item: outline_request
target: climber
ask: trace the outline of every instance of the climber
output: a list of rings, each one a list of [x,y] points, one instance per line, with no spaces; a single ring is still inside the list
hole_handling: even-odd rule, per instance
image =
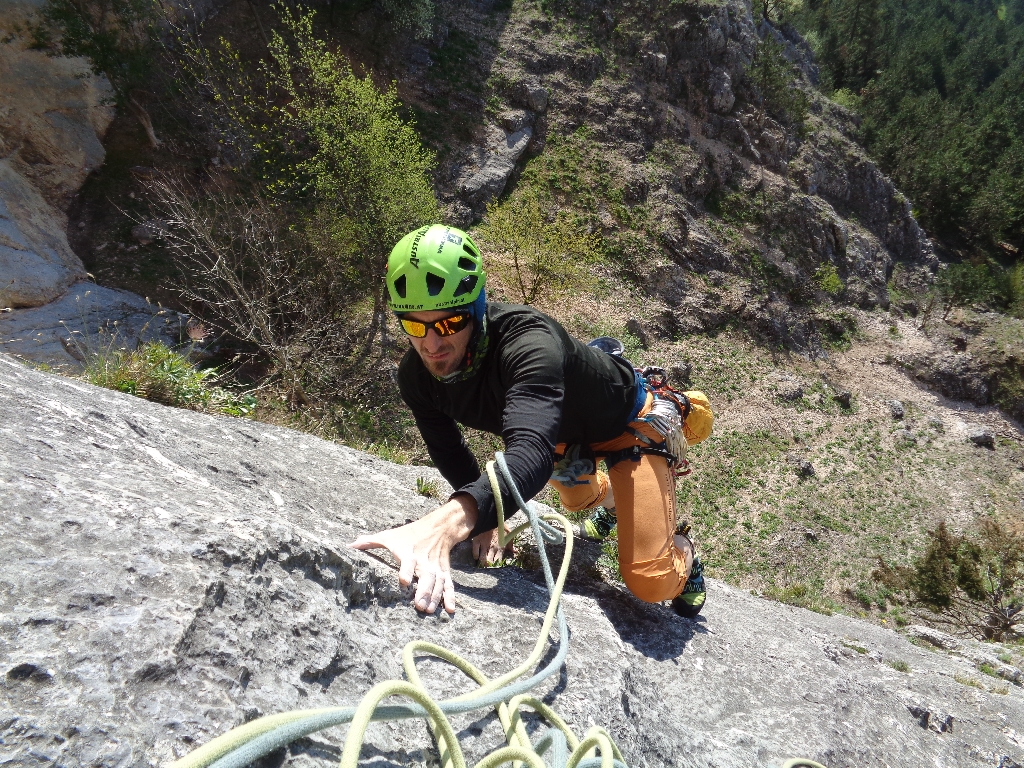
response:
[[[357,549],[387,548],[400,564],[399,578],[404,587],[417,582],[413,604],[421,612],[433,613],[440,604],[451,614],[456,608],[448,555],[453,545],[472,537],[474,556],[491,562],[502,556],[497,534],[497,517],[491,487],[464,439],[459,424],[503,437],[506,462],[524,498],[531,498],[548,482],[559,492],[562,505],[572,511],[597,509],[583,525],[585,536],[601,539],[617,524],[620,571],[630,592],[649,603],[670,600],[677,613],[694,618],[705,600],[703,568],[683,525],[677,529],[674,471],[686,446],[707,438],[714,418],[707,400],[700,392],[677,393],[653,386],[622,357],[576,341],[552,318],[531,307],[487,302],[481,253],[467,233],[435,224],[409,233],[391,250],[386,278],[389,301],[412,345],[399,365],[398,385],[436,466],[455,491],[446,503],[410,524],[358,538],[350,545]],[[501,481],[506,510],[515,507]],[[609,472],[596,469],[601,458]]]

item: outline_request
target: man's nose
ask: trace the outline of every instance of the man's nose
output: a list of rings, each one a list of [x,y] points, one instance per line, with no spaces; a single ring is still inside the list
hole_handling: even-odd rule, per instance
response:
[[[444,342],[443,338],[433,325],[427,325],[427,330],[426,335],[423,340],[423,344],[431,349],[435,349],[442,345]]]

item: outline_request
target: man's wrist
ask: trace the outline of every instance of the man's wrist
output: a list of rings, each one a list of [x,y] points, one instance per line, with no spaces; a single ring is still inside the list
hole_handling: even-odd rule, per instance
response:
[[[478,515],[477,503],[472,495],[465,493],[459,493],[454,495],[444,507],[451,507],[447,517],[448,521],[451,526],[451,531],[457,543],[468,539],[476,524]]]

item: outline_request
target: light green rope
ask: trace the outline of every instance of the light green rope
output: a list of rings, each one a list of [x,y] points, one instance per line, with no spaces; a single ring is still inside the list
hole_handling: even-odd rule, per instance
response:
[[[537,641],[529,656],[514,669],[492,680],[468,661],[452,651],[425,641],[412,641],[403,649],[403,666],[407,681],[384,681],[370,690],[357,707],[340,707],[295,711],[264,717],[229,731],[172,764],[170,768],[240,768],[292,741],[325,728],[350,723],[339,764],[340,768],[356,768],[369,722],[415,718],[425,719],[436,742],[442,768],[468,768],[448,715],[494,706],[508,744],[485,757],[473,768],[494,768],[509,763],[518,768],[629,768],[607,730],[594,726],[581,741],[550,707],[526,692],[562,667],[568,648],[568,629],[559,604],[573,549],[573,529],[567,520],[557,512],[539,515],[522,498],[500,451],[486,467],[497,509],[499,544],[504,548],[528,527],[533,530],[550,598]],[[416,655],[430,655],[450,663],[478,685],[474,690],[437,703],[421,680],[416,664]],[[505,514],[496,465],[518,507],[527,515],[529,521],[506,533]],[[559,630],[558,654],[543,670],[521,681],[542,658],[557,617]],[[532,744],[522,716],[525,706],[550,725]],[[565,541],[565,550],[557,577],[553,577],[544,543]],[[809,760],[790,760],[782,768],[825,768]],[[404,697],[412,704],[382,704],[385,698]],[[550,752],[549,763],[541,756]]]

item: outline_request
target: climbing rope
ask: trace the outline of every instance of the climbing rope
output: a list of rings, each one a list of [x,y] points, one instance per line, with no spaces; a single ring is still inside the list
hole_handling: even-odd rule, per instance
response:
[[[229,731],[173,763],[170,768],[242,768],[273,751],[309,734],[350,722],[340,761],[340,768],[356,768],[367,728],[371,722],[425,718],[437,745],[442,768],[466,768],[465,759],[448,716],[494,706],[508,744],[487,755],[473,768],[495,768],[506,763],[533,768],[629,768],[607,730],[598,726],[590,728],[581,740],[555,711],[528,692],[562,668],[568,651],[568,628],[559,602],[571,560],[573,537],[571,524],[559,513],[538,514],[522,498],[500,451],[486,466],[497,509],[499,543],[503,548],[528,527],[533,531],[550,599],[538,639],[528,658],[516,668],[492,680],[460,655],[427,641],[412,641],[402,650],[406,681],[387,681],[374,686],[357,706],[294,711],[263,717]],[[473,691],[436,703],[420,678],[416,665],[416,654],[435,656],[462,671],[478,686]],[[517,506],[527,515],[528,522],[506,532],[502,496],[495,467],[499,469]],[[553,659],[533,676],[522,678],[541,659],[556,619],[558,627],[558,649]],[[527,707],[549,724],[533,743],[527,732],[521,711]],[[545,543],[564,543],[565,550],[557,578],[553,577]],[[800,758],[787,761],[782,768],[826,768],[818,763]],[[391,697],[407,698],[412,704],[381,704]],[[550,524],[561,524],[561,531]]]
[[[403,649],[403,665],[407,680],[382,682],[370,690],[357,707],[338,707],[296,711],[263,717],[229,731],[172,764],[172,768],[243,768],[263,756],[295,740],[330,727],[350,723],[340,762],[340,768],[356,768],[369,722],[425,718],[437,744],[442,768],[466,768],[466,763],[448,716],[494,706],[506,736],[507,745],[486,756],[474,768],[491,768],[511,762],[537,768],[627,768],[622,755],[605,729],[595,726],[580,739],[550,707],[527,693],[562,668],[568,649],[568,628],[559,602],[574,545],[571,525],[560,513],[538,514],[523,500],[500,451],[486,466],[497,509],[500,546],[504,547],[527,528],[532,528],[550,598],[537,642],[527,659],[518,667],[493,680],[457,654],[433,643],[415,640]],[[416,667],[416,654],[435,656],[456,667],[478,685],[473,691],[436,703],[422,682]],[[529,521],[506,533],[504,508],[495,465],[501,473],[516,504],[526,514]],[[529,677],[523,678],[542,658],[555,620],[558,625],[558,653],[543,669]],[[523,719],[523,707],[533,711],[550,725],[532,744]],[[565,551],[557,578],[553,577],[545,543],[565,543]],[[411,704],[381,704],[391,696],[411,699]],[[561,532],[549,522],[561,524]]]

